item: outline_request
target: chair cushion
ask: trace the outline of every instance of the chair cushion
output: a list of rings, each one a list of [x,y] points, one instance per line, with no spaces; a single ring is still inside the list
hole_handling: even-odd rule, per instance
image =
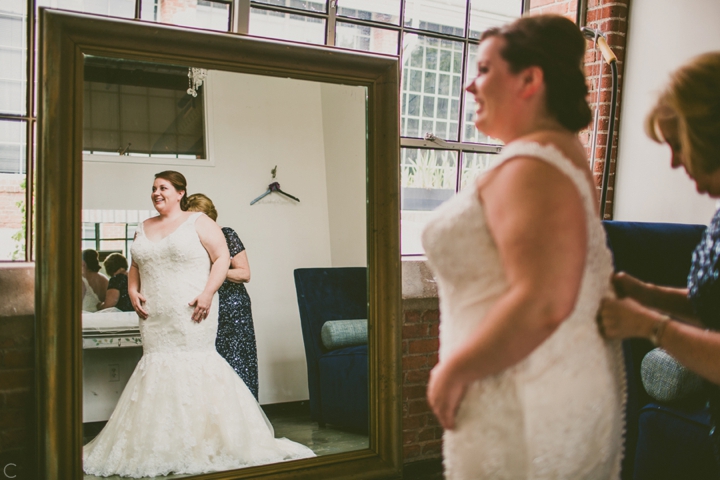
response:
[[[659,401],[666,402],[676,402],[700,394],[703,390],[703,381],[701,377],[690,371],[662,349],[656,348],[648,353],[641,362],[641,378],[646,391],[650,396]]]
[[[327,350],[334,350],[350,346],[367,344],[367,319],[355,319],[353,320],[334,320],[325,322],[321,329],[321,337],[323,345]]]

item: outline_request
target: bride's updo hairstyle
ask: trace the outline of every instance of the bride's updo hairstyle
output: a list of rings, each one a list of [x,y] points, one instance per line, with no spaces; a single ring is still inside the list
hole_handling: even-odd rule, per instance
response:
[[[588,125],[592,115],[586,99],[588,90],[583,69],[583,64],[586,42],[578,27],[567,18],[557,15],[542,15],[523,17],[507,25],[486,30],[480,37],[481,42],[491,37],[500,37],[506,42],[500,53],[504,60],[508,62],[511,72],[518,73],[527,67],[536,66],[542,68],[546,89],[546,105],[549,112],[562,126],[573,132],[577,132]]]
[[[182,191],[183,195],[180,202],[180,206],[181,210],[186,211],[188,207],[187,186],[187,182],[185,177],[180,172],[168,170],[155,174],[155,179],[159,179],[158,178],[166,180],[171,183],[178,192]]]

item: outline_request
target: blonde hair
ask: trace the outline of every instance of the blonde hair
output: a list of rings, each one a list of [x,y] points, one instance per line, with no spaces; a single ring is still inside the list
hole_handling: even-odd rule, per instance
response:
[[[657,130],[658,121],[673,119],[676,123],[680,148],[688,162],[691,173],[699,171],[710,173],[720,168],[720,50],[699,55],[672,73],[669,84],[660,95],[655,105],[646,117],[645,126],[646,134],[653,140],[662,144],[665,140]]]
[[[187,211],[196,211],[205,213],[209,217],[216,222],[218,214],[212,201],[205,195],[200,193],[195,194],[191,195],[187,198]]]

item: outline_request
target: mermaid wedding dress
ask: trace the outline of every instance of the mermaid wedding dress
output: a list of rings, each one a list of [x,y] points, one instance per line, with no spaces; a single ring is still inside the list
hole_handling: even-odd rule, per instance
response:
[[[187,304],[205,288],[211,266],[209,257],[195,230],[198,213],[189,217],[176,231],[155,243],[145,236],[141,224],[131,250],[133,259],[138,265],[148,318],[139,321],[144,353],[122,394],[112,415],[99,435],[84,447],[83,460],[85,473],[103,476],[152,477],[171,473],[194,474],[225,470],[315,456],[309,448],[286,439],[274,439],[274,430],[253,395],[233,369],[216,351],[215,342],[218,323],[218,297],[216,293],[207,319],[197,324],[190,319],[194,308]]]
[[[443,451],[446,478],[453,480],[492,479],[603,480],[619,478],[624,428],[625,376],[620,343],[603,341],[597,330],[595,319],[601,299],[610,294],[610,278],[613,271],[611,253],[607,250],[604,230],[595,213],[593,192],[583,172],[554,147],[527,142],[510,143],[497,158],[495,166],[516,156],[528,156],[547,162],[569,177],[580,192],[585,208],[588,237],[586,262],[575,310],[550,337],[524,360],[500,373],[470,385],[457,413],[455,430],[445,431]],[[436,210],[423,233],[423,244],[438,285],[441,315],[439,360],[446,358],[470,336],[490,308],[508,287],[500,256],[489,231],[475,187],[469,187]]]

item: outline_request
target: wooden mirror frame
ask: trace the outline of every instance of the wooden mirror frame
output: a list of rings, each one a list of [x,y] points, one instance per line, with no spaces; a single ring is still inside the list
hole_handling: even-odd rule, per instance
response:
[[[369,376],[369,449],[192,477],[210,479],[234,478],[295,479],[399,477],[402,469],[401,386],[401,292],[399,234],[399,68],[397,58],[315,46],[306,46],[233,34],[184,29],[165,25],[40,9],[40,81],[37,179],[36,328],[36,370],[38,479],[82,479],[82,366],[81,275],[82,129],[84,53],[245,73],[367,87],[367,209]]]

